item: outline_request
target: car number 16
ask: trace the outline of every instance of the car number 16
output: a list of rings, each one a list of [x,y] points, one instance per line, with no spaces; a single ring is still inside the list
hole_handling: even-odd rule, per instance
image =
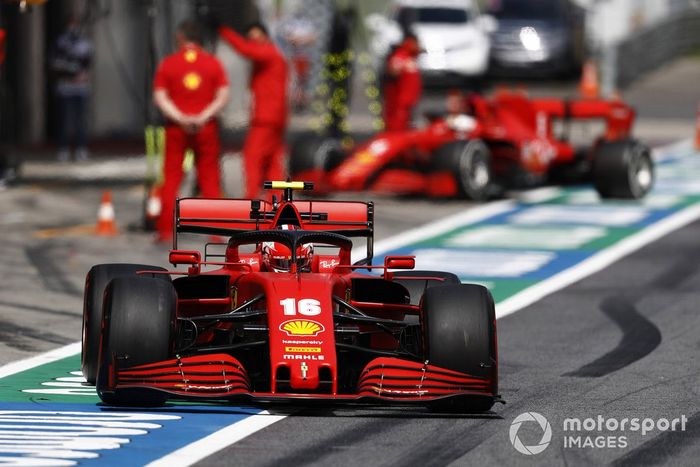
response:
[[[293,298],[287,298],[279,301],[284,310],[284,315],[295,316],[297,313],[306,316],[314,316],[321,313],[320,301],[315,299],[301,299],[297,301]]]

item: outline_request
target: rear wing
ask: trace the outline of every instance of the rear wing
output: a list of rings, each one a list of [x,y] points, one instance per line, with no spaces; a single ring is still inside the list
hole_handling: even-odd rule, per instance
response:
[[[280,203],[277,208],[265,200],[197,198],[183,198],[176,201],[174,230],[174,249],[177,249],[177,237],[179,233],[191,233],[215,235],[230,235],[242,231],[274,229],[283,224],[297,225],[303,230],[326,231],[350,237],[364,237],[367,242],[367,259],[371,262],[373,251],[374,206],[373,202],[347,201],[335,201],[297,200]]]
[[[483,120],[504,122],[505,116],[499,113],[499,109],[506,109],[506,117],[516,115],[523,121],[533,128],[551,128],[551,119],[558,118],[566,120],[572,119],[579,120],[602,120],[606,123],[605,139],[609,141],[618,140],[629,137],[636,116],[635,109],[618,99],[577,99],[537,98],[531,99],[521,92],[502,90],[497,92],[491,100],[477,94],[469,95],[469,102],[477,116]],[[545,125],[540,124],[540,115],[546,116]]]

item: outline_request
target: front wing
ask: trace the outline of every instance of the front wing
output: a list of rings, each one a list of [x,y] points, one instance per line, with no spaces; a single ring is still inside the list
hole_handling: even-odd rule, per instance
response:
[[[254,391],[244,367],[236,358],[226,354],[212,354],[176,358],[165,361],[118,370],[113,365],[109,368],[107,384],[101,386],[101,392],[116,393],[121,391],[150,390],[168,393],[174,398],[199,399],[251,399],[264,401],[317,399],[325,401],[423,403],[445,398],[460,397],[489,398],[494,401],[500,401],[500,397],[491,391],[492,383],[489,379],[468,375],[433,365],[395,358],[382,357],[372,360],[362,371],[355,394],[262,392]]]

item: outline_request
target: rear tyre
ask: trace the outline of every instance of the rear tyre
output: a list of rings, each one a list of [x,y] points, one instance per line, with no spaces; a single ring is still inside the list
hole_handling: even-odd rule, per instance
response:
[[[333,138],[319,136],[317,133],[308,133],[300,136],[292,146],[290,155],[289,168],[290,174],[293,178],[299,174],[311,170],[319,170],[328,171],[338,166],[344,158],[344,154],[339,141]]]
[[[137,277],[120,277],[111,281],[106,288],[103,322],[103,331],[100,350],[100,365],[97,381],[97,392],[102,401],[110,405],[127,406],[147,406],[162,405],[168,397],[163,393],[153,390],[122,390],[112,391],[107,384],[110,379],[109,369],[113,364],[118,369],[122,369],[169,359],[172,355],[175,336],[177,296],[173,284],[158,279]]]
[[[86,277],[84,293],[83,321],[82,326],[82,341],[81,368],[84,376],[89,384],[95,384],[97,376],[99,351],[100,327],[103,310],[103,297],[105,289],[110,281],[118,277],[124,277],[135,276],[138,271],[150,270],[167,271],[162,267],[138,264],[101,264],[92,267]],[[169,275],[162,274],[151,274],[150,277],[155,277],[165,281],[170,281]]]
[[[438,148],[434,156],[436,170],[447,170],[452,172],[456,180],[460,195],[474,201],[482,201],[488,198],[493,179],[490,150],[482,140],[471,140],[469,141],[455,141]]]
[[[654,182],[654,167],[649,148],[638,141],[629,139],[620,141],[601,143],[595,152],[592,169],[593,184],[602,198],[640,199],[646,195],[652,187]]]
[[[454,274],[449,272],[435,271],[427,271],[413,270],[411,271],[397,271],[393,273],[393,281],[402,285],[407,289],[410,295],[410,303],[414,305],[419,305],[421,299],[426,290],[432,287],[450,285],[456,285],[461,283],[460,279]],[[427,277],[436,279],[409,279],[412,277],[418,277],[420,278]]]
[[[431,364],[470,375],[490,379],[493,395],[497,393],[497,363],[495,313],[493,298],[485,287],[473,284],[462,284],[439,287],[428,288],[423,297],[421,317],[425,346],[425,359]],[[431,408],[437,411],[462,412],[483,412],[489,410],[495,401],[489,396],[477,397],[453,397],[434,403]]]

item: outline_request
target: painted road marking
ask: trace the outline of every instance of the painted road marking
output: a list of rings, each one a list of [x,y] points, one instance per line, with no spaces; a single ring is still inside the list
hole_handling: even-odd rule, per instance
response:
[[[152,462],[147,465],[150,467],[170,467],[173,465],[181,465],[179,466],[191,465],[228,446],[276,422],[287,417],[283,415],[271,415],[268,411],[264,411],[259,414],[251,416],[234,424],[228,426],[202,439],[188,445],[158,460]]]
[[[519,199],[490,203],[377,243],[374,248],[379,260],[380,253],[422,251],[444,256],[433,269],[447,269],[457,255],[466,266],[460,266],[463,279],[482,283],[492,287],[497,300],[497,315],[502,317],[605,267],[613,262],[670,232],[700,218],[700,187],[694,174],[700,166],[697,160],[688,157],[692,152],[687,144],[674,147],[680,155],[662,153],[656,159],[662,162],[658,187],[644,202],[600,202],[592,190],[548,188],[531,192]],[[54,443],[39,453],[53,452],[55,458],[19,456],[16,451],[21,436],[15,419],[11,423],[0,420],[0,449],[5,449],[2,461],[40,465],[73,465],[75,458],[60,458],[61,451],[75,451],[81,463],[107,465],[123,465],[126,455],[130,464],[189,465],[285,417],[239,407],[187,405],[187,410],[181,412],[175,405],[143,413],[155,416],[164,413],[181,418],[162,421],[161,428],[151,430],[148,437],[133,434],[125,448],[116,449],[112,443],[96,444],[104,449],[92,449],[82,441]],[[107,411],[113,414],[123,413],[100,406],[93,388],[83,387],[78,368],[80,343],[0,368],[0,400],[5,401],[0,408],[8,413],[36,410],[39,403],[50,412],[75,412],[72,416],[84,418]],[[55,417],[43,425],[27,419],[23,426],[37,432],[48,425],[71,433],[83,433]],[[526,229],[538,229],[541,236],[551,235],[551,242],[537,241],[537,234]],[[485,245],[485,231],[500,241]],[[564,239],[560,229],[569,229],[570,239]],[[32,450],[45,446],[34,439]],[[55,440],[51,433],[46,440]]]
[[[565,270],[498,303],[496,313],[498,319],[518,311],[559,290],[599,271],[630,254],[674,231],[700,219],[700,203],[684,210],[656,224],[651,227],[621,241],[613,247],[607,249],[583,261],[576,266]]]
[[[419,249],[412,250],[416,257],[416,269],[425,270],[441,270],[446,269],[445,265],[450,265],[447,269],[461,277],[518,277],[540,269],[555,258],[555,253],[534,251],[483,251],[473,250],[465,251],[443,248],[429,248]]]
[[[0,462],[6,462],[13,459],[6,455],[25,456],[46,461],[59,461],[63,465],[74,465],[76,460],[95,459],[99,457],[98,451],[118,449],[135,437],[146,435],[163,427],[162,422],[166,420],[181,420],[180,416],[160,414],[137,413],[93,413],[78,411],[14,410],[0,410]]]
[[[82,374],[82,371],[72,371],[70,377],[57,377],[53,380],[40,383],[45,387],[34,389],[22,389],[22,393],[45,394],[52,394],[71,395],[88,396],[95,397],[96,393],[95,386],[87,386],[87,381]]]
[[[118,411],[101,405],[93,386],[76,387],[84,380],[76,368],[80,368],[80,342],[32,358],[0,367],[0,444],[0,464],[25,465],[75,465],[78,460],[81,465],[123,465],[126,457],[130,465],[144,465],[166,457],[179,447],[178,460],[171,459],[170,465],[188,465],[226,446],[225,439],[232,440],[232,433],[241,433],[241,438],[281,419],[282,415],[269,415],[259,409],[230,406],[208,406],[188,405],[183,414],[173,405],[146,411],[144,416],[160,417],[166,415],[176,417],[165,419],[158,429],[150,429],[147,437],[133,431],[124,434],[125,441],[109,450],[101,444],[88,445],[83,438],[88,432],[84,429],[74,427],[86,424],[78,420],[98,420],[94,417],[133,413]],[[64,441],[75,447],[68,454],[57,448],[40,450],[37,439],[40,434],[42,438]],[[23,421],[11,415],[34,411],[47,415],[44,421],[32,420],[26,414]],[[22,433],[28,434],[26,450],[16,447],[16,441],[22,437]],[[190,455],[185,455],[188,450],[193,450]],[[41,406],[48,410],[36,410]],[[54,415],[60,412],[63,416]]]
[[[615,226],[629,226],[643,221],[648,215],[649,211],[641,207],[630,207],[588,206],[573,206],[566,205],[537,206],[521,210],[509,217],[509,221],[516,224],[543,225],[577,224],[588,225]]]
[[[579,227],[565,227],[533,228],[526,226],[484,226],[471,230],[460,232],[444,240],[447,246],[460,248],[471,247],[519,248],[524,247],[546,249],[572,249],[579,248],[594,240],[604,237],[607,233],[606,228],[585,226]]]
[[[617,204],[622,205],[629,204],[633,202],[647,208],[671,208],[682,201],[682,196],[673,194],[653,192],[648,194],[642,201],[609,201],[609,204],[613,205]],[[594,190],[580,190],[574,192],[568,196],[567,201],[570,204],[594,204],[599,202],[599,196]]]

